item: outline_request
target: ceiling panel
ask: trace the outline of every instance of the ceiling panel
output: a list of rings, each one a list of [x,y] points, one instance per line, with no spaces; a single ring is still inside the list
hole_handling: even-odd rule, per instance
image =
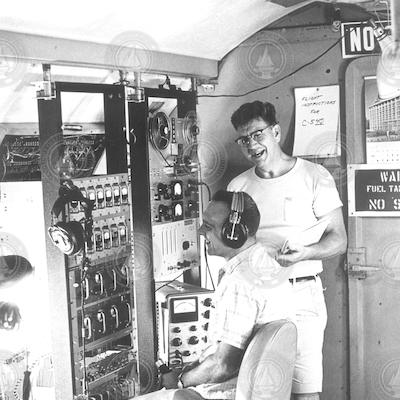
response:
[[[37,34],[61,38],[82,40],[100,43],[122,44],[133,47],[139,47],[179,54],[219,60],[248,37],[272,22],[313,1],[289,0],[157,0],[116,0],[105,2],[93,2],[78,0],[59,2],[48,0],[38,0],[34,2],[25,0],[2,1],[0,21],[0,29]],[[337,1],[325,1],[335,3]]]

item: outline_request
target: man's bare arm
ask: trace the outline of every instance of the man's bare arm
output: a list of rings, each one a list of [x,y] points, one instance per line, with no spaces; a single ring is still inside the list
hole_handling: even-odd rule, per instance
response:
[[[217,347],[216,352],[210,355],[194,368],[182,374],[181,379],[185,387],[208,383],[218,383],[223,382],[237,375],[239,370],[244,351],[236,347],[220,342]]]
[[[281,254],[277,257],[277,261],[283,266],[287,266],[300,261],[309,260],[319,260],[329,258],[343,253],[346,251],[347,241],[347,237],[343,219],[342,208],[338,208],[320,218],[329,218],[330,221],[323,236],[319,242],[315,244],[307,246],[303,246],[296,243],[289,243],[289,247],[290,253],[286,254]]]

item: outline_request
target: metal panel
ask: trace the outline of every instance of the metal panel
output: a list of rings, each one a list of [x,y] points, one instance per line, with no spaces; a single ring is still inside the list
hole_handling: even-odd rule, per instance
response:
[[[218,76],[218,65],[217,60],[206,59],[163,52],[149,49],[124,47],[111,44],[102,44],[68,39],[56,38],[31,34],[0,30],[0,37],[5,38],[9,41],[17,43],[17,46],[3,46],[2,57],[19,61],[38,62],[56,65],[64,65],[119,70],[149,72],[166,74],[212,78]]]
[[[398,340],[398,333],[400,322],[397,310],[400,303],[399,288],[399,265],[400,241],[396,238],[400,237],[399,218],[387,218],[349,217],[349,267],[358,266],[349,270],[348,278],[349,296],[350,372],[350,391],[352,400],[397,398],[400,394],[399,390],[400,370],[400,348]],[[346,72],[346,122],[348,163],[366,163],[365,149],[364,77],[375,75],[378,57],[364,57],[351,62]]]
[[[46,250],[48,266],[59,266],[59,268],[48,268],[48,278],[51,302],[50,315],[51,319],[54,374],[56,399],[73,398],[73,384],[71,362],[71,345],[70,340],[66,273],[64,268],[65,262],[64,256],[51,242],[46,231]],[[57,165],[53,165],[51,161],[55,159],[54,155],[60,154],[63,137],[61,127],[61,107],[59,95],[55,100],[38,100],[39,121],[41,158],[41,166],[44,214],[44,227],[51,226],[51,211],[54,201],[58,197],[59,179],[57,172]]]

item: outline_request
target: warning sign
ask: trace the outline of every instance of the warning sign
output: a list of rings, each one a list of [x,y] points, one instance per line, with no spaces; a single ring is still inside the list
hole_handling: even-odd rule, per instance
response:
[[[365,164],[358,165],[352,164],[348,166],[349,215],[352,216],[400,216],[400,169],[383,166],[373,166]]]
[[[376,54],[380,54],[380,48],[379,43],[376,38],[372,27],[368,22],[352,22],[350,23],[341,23],[342,41],[342,54],[343,58],[348,58]],[[387,22],[381,22],[385,28]]]

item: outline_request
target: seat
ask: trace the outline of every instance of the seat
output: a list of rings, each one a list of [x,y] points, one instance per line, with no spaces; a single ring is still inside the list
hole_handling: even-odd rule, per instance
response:
[[[297,344],[297,329],[293,322],[286,320],[277,320],[264,325],[259,329],[251,340],[244,355],[239,372],[236,393],[236,400],[289,400],[291,395],[292,379],[296,356]]]

